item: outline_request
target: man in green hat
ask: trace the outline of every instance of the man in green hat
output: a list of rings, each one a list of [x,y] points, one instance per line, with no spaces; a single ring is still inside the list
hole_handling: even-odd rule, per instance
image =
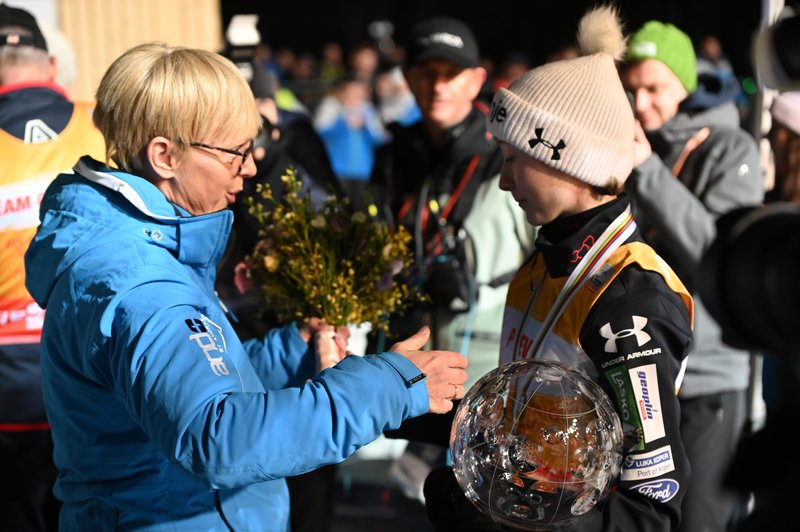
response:
[[[695,53],[689,36],[672,24],[650,20],[632,35],[621,71],[622,82],[631,97],[636,119],[634,170],[625,185],[634,202],[636,219],[647,242],[669,263],[689,289],[696,293],[696,274],[700,258],[714,238],[716,218],[737,207],[758,205],[763,200],[764,188],[757,144],[752,136],[741,129],[738,111],[732,99],[712,108],[704,108],[696,102],[698,82]],[[681,531],[726,530],[741,508],[735,495],[722,487],[723,476],[743,431],[746,420],[751,353],[731,348],[722,342],[720,328],[696,296],[694,340],[679,393],[681,408],[681,433],[692,467],[692,479],[684,499]]]

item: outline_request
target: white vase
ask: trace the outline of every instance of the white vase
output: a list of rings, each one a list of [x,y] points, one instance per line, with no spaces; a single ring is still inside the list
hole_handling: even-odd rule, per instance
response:
[[[367,338],[372,329],[371,323],[366,322],[357,325],[355,324],[349,324],[348,328],[350,332],[350,336],[348,342],[348,351],[359,356],[363,356],[366,352],[368,338]]]

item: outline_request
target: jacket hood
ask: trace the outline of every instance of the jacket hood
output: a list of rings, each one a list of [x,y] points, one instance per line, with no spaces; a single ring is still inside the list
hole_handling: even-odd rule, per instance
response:
[[[39,305],[45,309],[51,292],[61,275],[85,253],[100,246],[108,245],[109,251],[140,242],[167,250],[182,263],[209,274],[209,280],[213,283],[216,265],[223,255],[232,224],[233,214],[228,210],[194,217],[168,200],[155,185],[140,177],[110,168],[88,157],[82,157],[74,168],[74,173],[60,174],[47,189],[40,205],[40,226],[25,255],[26,287]]]
[[[686,111],[684,105],[674,118],[667,122],[658,130],[653,132],[655,136],[659,136],[668,142],[684,142],[694,135],[699,130],[705,127],[716,128],[740,128],[740,116],[736,105],[730,101],[719,105],[698,111]]]

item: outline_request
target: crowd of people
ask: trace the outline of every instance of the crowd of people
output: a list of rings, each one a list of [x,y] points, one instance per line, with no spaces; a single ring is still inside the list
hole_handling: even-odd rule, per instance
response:
[[[406,491],[424,502],[433,530],[506,530],[472,505],[456,482],[447,452],[454,406],[480,377],[500,365],[522,359],[553,360],[591,377],[607,392],[624,424],[623,463],[613,491],[569,530],[734,531],[769,488],[733,486],[725,480],[748,435],[754,378],[763,353],[728,346],[721,328],[697,293],[700,262],[717,235],[717,219],[739,209],[776,201],[798,202],[800,96],[787,90],[771,106],[775,184],[768,183],[758,138],[743,127],[741,89],[716,40],[705,34],[696,40],[670,22],[654,20],[628,30],[617,7],[595,6],[580,19],[575,42],[558,49],[539,66],[514,50],[492,72],[468,23],[443,15],[420,20],[390,54],[367,41],[349,50],[329,41],[318,58],[261,45],[217,52],[146,42],[123,53],[107,68],[92,102],[75,101],[56,80],[58,58],[32,14],[0,3],[0,257],[0,460],[5,480],[0,488],[0,528],[11,530],[329,530],[337,464],[381,436],[409,441],[398,463]],[[237,283],[241,265],[257,241],[257,224],[242,200],[264,183],[279,191],[281,177],[289,165],[297,169],[306,194],[320,206],[330,194],[374,202],[376,217],[411,234],[415,259],[409,281],[431,296],[391,321],[391,335],[373,333],[363,356],[350,355],[346,332],[311,316],[288,324],[260,311],[259,295]],[[763,389],[773,420],[793,404],[794,374],[768,356]],[[629,408],[646,400],[652,409]]]

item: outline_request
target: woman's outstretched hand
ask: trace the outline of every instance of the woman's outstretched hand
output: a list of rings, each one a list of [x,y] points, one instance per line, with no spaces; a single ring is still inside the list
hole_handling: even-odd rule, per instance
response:
[[[425,351],[421,350],[427,344],[430,334],[430,329],[426,326],[410,337],[393,345],[389,350],[399,353],[407,358],[428,377],[425,382],[429,394],[430,408],[430,413],[445,413],[452,409],[454,400],[462,398],[465,392],[464,385],[467,379],[467,373],[468,359],[460,353],[440,350]]]

